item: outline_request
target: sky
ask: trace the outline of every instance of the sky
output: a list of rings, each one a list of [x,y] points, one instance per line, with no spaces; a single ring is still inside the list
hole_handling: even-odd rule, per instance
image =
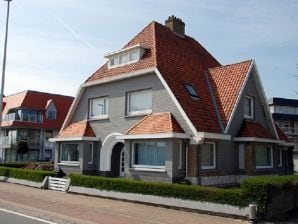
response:
[[[171,15],[181,18],[186,24],[186,34],[193,37],[203,45],[222,65],[240,62],[249,59],[255,60],[267,97],[275,97],[298,98],[298,73],[298,0],[292,0],[188,0],[112,0],[13,0],[10,5],[10,15],[8,39],[7,60],[4,94],[8,95],[29,89],[74,96],[82,83],[106,61],[103,55],[120,49],[147,25],[154,20],[162,24]],[[7,3],[0,0],[0,49],[1,71],[2,67],[6,12]]]

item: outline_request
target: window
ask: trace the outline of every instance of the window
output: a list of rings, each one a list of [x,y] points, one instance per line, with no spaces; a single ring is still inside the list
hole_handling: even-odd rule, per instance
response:
[[[255,154],[256,154],[255,156],[256,168],[272,168],[273,166],[273,158],[272,147],[270,146],[257,145],[256,147]]]
[[[88,154],[89,152],[88,156],[89,154],[88,164],[93,164],[93,155],[94,157],[93,143],[89,143],[89,147]]]
[[[245,145],[243,144],[239,144],[239,169],[244,169],[245,167]]]
[[[216,156],[215,143],[207,142],[201,146],[201,168],[204,169],[215,169],[216,167]]]
[[[103,97],[99,98],[91,99],[89,102],[89,117],[90,119],[94,119],[107,118],[108,116],[108,98],[106,97]]]
[[[61,145],[60,158],[60,162],[78,162],[79,160],[79,144],[67,143]]]
[[[252,119],[253,117],[253,98],[249,96],[244,96],[244,118],[248,118]]]
[[[52,150],[50,149],[45,149],[44,158],[46,160],[51,160],[52,158]]]
[[[185,145],[183,141],[179,141],[179,162],[178,169],[185,169],[186,167],[186,162],[185,164],[186,158],[186,152]]]
[[[151,89],[149,90],[144,90],[135,92],[131,92],[127,94],[127,115],[135,115],[140,114],[151,113],[152,111],[152,91]]]
[[[51,120],[55,120],[57,115],[56,112],[57,111],[51,110],[49,111],[47,111],[47,119]]]
[[[187,91],[190,96],[195,98],[199,98],[198,94],[195,90],[191,84],[186,84],[184,85]]]
[[[282,167],[282,149],[279,149],[279,161],[278,166],[281,167]]]
[[[161,169],[165,170],[165,154],[166,144],[163,142],[143,142],[141,143],[133,143],[132,156],[132,167],[137,168],[146,168]]]

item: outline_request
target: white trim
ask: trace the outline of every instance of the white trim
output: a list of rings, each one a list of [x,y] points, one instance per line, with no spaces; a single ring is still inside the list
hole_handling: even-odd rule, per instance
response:
[[[207,166],[201,165],[201,169],[204,170],[212,169],[216,169],[216,143],[214,142],[206,142],[203,144],[210,144],[214,146],[212,147],[213,153],[213,165],[211,166]],[[202,156],[201,157],[202,159]],[[201,161],[200,162],[201,164]]]
[[[197,135],[197,131],[195,127],[189,118],[180,104],[170,88],[167,83],[164,79],[162,75],[158,69],[159,68],[155,68],[155,72],[158,77],[172,99],[177,108],[188,125],[192,132],[195,137]]]
[[[271,139],[262,138],[250,137],[236,137],[232,139],[234,140],[232,141],[241,142],[257,142],[272,143],[283,144],[283,141]]]
[[[269,147],[270,148],[271,154],[270,156],[271,164],[270,166],[257,166],[256,164],[256,169],[264,169],[273,168],[273,147],[271,146],[265,146],[266,151]],[[255,154],[255,158],[256,160],[256,156]]]
[[[255,69],[256,78],[257,80],[260,88],[261,94],[259,95],[263,96],[263,103],[262,107],[263,105],[267,111],[267,115],[269,119],[270,122],[271,120],[271,124],[273,128],[276,138],[279,139],[279,137],[275,126],[274,121],[271,114],[268,102],[263,85],[262,84],[258,70],[256,65],[256,63],[254,67]],[[258,87],[257,85],[257,89],[258,91]]]
[[[116,144],[120,142],[124,143],[125,142],[121,139],[118,139],[117,136],[121,136],[123,134],[116,132],[114,133],[112,133],[107,136],[102,143],[102,144],[100,152],[99,160],[100,167],[100,171],[111,171],[111,158],[113,149]]]
[[[141,44],[137,44],[126,48],[111,52],[112,53],[108,53],[104,55],[104,58],[109,58],[122,53],[134,50],[134,49],[143,48],[144,48]]]
[[[127,73],[123,73],[115,75],[92,81],[89,81],[83,84],[82,85],[83,88],[107,83],[111,82],[118,81],[131,78],[140,76],[155,72],[155,67],[152,67],[148,68],[131,72]]]
[[[249,68],[244,81],[242,85],[238,96],[237,95],[236,103],[234,105],[232,112],[230,116],[226,127],[224,133],[228,133],[230,127],[233,119],[235,115],[236,111],[236,109],[237,109],[241,99],[241,95],[242,96],[249,77],[251,72],[254,65],[254,61],[253,59]]]
[[[79,162],[68,162],[65,161],[57,163],[57,165],[69,166],[78,167],[79,166]]]
[[[86,137],[82,136],[84,137],[73,137],[57,138],[50,138],[49,141],[52,142],[56,142],[71,141],[98,141],[100,140],[96,137]]]
[[[244,108],[243,112],[244,110],[244,118],[251,119],[255,118],[254,117],[254,97],[248,95],[244,95],[243,99],[245,100],[246,99],[244,98],[249,99],[250,105],[250,107],[251,115],[246,115],[245,112],[245,108]],[[243,107],[245,107],[245,105],[244,103]]]
[[[153,169],[155,168],[151,168],[147,167],[149,168],[143,167],[131,167],[133,168],[129,168],[129,170],[136,171],[143,171],[152,172],[156,172],[165,173],[166,171],[165,167],[164,169],[160,168],[156,169],[158,168]]]
[[[61,128],[59,132],[60,133],[67,127],[71,119],[75,112],[75,110],[78,104],[79,103],[84,91],[84,89],[83,85],[81,85],[78,90],[74,99],[70,107],[65,119]]]
[[[125,135],[117,136],[116,139],[128,139],[126,140],[133,139],[155,139],[172,138],[177,138],[186,139],[190,139],[190,136],[186,134],[182,133],[178,133],[172,132],[174,133],[170,133],[152,134],[148,134],[130,135]]]
[[[214,133],[204,132],[198,132],[197,134],[197,138],[198,142],[203,140],[206,139],[212,139],[227,140],[231,140],[231,135],[225,134]]]

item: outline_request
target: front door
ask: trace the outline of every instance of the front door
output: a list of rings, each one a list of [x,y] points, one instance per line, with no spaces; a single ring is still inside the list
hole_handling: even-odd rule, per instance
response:
[[[120,177],[124,177],[124,160],[125,162],[124,157],[124,148],[123,148],[120,154],[120,162],[119,169],[120,167],[119,174]]]

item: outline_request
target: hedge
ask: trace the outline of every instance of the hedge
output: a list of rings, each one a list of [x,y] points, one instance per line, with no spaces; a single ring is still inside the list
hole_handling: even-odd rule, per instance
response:
[[[70,174],[71,182],[71,186],[77,186],[89,188],[94,188],[102,190],[123,192],[130,193],[168,197],[197,201],[213,202],[223,204],[236,205],[234,206],[244,207],[248,205],[248,201],[244,197],[243,190],[238,188],[228,189],[223,189],[212,187],[205,187],[192,185],[192,186],[183,185],[166,183],[161,183],[138,181],[130,180],[128,179],[110,178],[95,176],[91,176],[76,174]]]
[[[26,164],[27,163],[19,162],[7,162],[5,163],[0,163],[0,167],[4,167],[19,168],[23,168]]]
[[[241,189],[243,189],[246,198],[250,201],[256,202],[258,206],[258,212],[261,214],[265,214],[268,206],[272,201],[275,195],[277,195],[283,192],[292,192],[294,194],[298,192],[298,175],[289,175],[287,176],[261,176],[248,178],[241,181]]]
[[[42,182],[46,176],[56,176],[56,172],[49,171],[33,170],[24,169],[5,167],[1,167],[0,165],[0,176],[4,176],[18,179],[22,179],[37,182]]]

